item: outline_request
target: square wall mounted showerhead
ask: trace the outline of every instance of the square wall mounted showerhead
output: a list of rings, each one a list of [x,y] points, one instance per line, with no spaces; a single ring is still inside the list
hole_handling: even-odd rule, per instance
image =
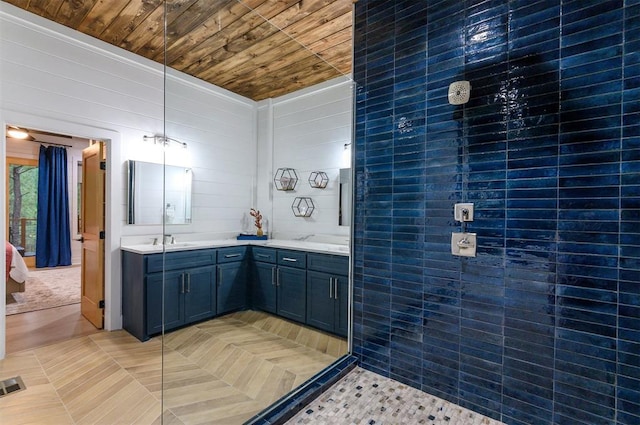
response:
[[[459,105],[467,103],[469,101],[470,95],[471,86],[469,81],[462,80],[464,81],[457,81],[450,84],[448,92],[448,100],[450,104],[455,105]]]

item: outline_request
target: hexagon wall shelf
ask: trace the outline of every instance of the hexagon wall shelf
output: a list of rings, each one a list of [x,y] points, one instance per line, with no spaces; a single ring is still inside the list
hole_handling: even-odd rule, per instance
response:
[[[323,189],[327,186],[329,179],[326,173],[321,171],[313,171],[310,175],[309,180],[308,178],[309,183],[312,188],[318,188]]]
[[[274,179],[274,183],[277,190],[282,191],[290,191],[294,190],[296,185],[298,181],[298,177],[295,169],[289,168],[278,168],[275,175]]]
[[[310,217],[315,209],[315,206],[311,198],[307,197],[296,197],[291,207],[295,216],[298,217]]]

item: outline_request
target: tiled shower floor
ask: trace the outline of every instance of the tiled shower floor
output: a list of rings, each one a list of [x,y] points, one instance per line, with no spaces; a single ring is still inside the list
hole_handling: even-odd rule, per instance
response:
[[[299,424],[327,425],[331,424],[342,425],[358,424],[369,425],[413,424],[440,425],[501,425],[502,423],[425,393],[395,381],[360,368],[356,368],[288,421],[286,425]]]

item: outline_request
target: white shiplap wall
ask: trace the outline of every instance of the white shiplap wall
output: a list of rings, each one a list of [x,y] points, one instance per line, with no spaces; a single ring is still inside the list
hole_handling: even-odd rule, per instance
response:
[[[350,148],[345,150],[345,144],[350,144],[352,136],[352,84],[348,78],[339,78],[292,94],[261,103],[259,109],[259,142],[264,156],[269,154],[269,146],[273,146],[270,170],[264,165],[258,171],[258,198],[262,205],[271,200],[270,210],[271,232],[294,237],[309,235],[328,235],[349,236],[349,226],[338,226],[338,183],[339,169],[350,167]],[[277,168],[295,168],[299,181],[294,191],[278,191],[273,189],[273,178]],[[311,197],[316,208],[310,218],[294,217],[291,206],[296,197]],[[329,182],[325,189],[311,188],[308,179],[312,171],[322,171],[328,174]]]
[[[255,180],[256,160],[256,103],[182,74],[170,72],[166,79],[166,134],[189,144],[187,151],[165,153],[156,146],[143,142],[143,135],[162,134],[164,129],[165,79],[160,65],[28,13],[4,2],[0,2],[0,121],[3,125],[12,124],[83,137],[107,140],[109,170],[107,187],[109,191],[107,217],[109,221],[106,244],[106,303],[106,328],[115,330],[121,326],[120,283],[120,240],[122,236],[162,233],[161,226],[125,226],[126,159],[134,159],[192,166],[194,170],[194,197],[196,210],[193,225],[168,228],[171,233],[240,231],[243,216],[250,205],[251,184]],[[0,291],[0,359],[4,353],[4,285]],[[5,147],[3,142],[0,163],[0,187],[4,187]],[[5,198],[0,196],[0,217],[5,220]]]

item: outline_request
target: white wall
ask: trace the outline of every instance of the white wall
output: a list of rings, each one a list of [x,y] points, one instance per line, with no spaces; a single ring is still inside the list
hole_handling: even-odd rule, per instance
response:
[[[162,162],[165,151],[142,141],[144,135],[164,134],[164,86],[163,70],[160,65],[26,12],[0,1],[0,125],[18,125],[82,137],[106,140],[108,158],[107,183],[108,197],[106,251],[106,328],[113,329],[121,328],[120,277],[120,238],[124,235],[138,235],[163,232],[161,226],[125,226],[126,174],[125,162],[128,158]],[[193,166],[196,210],[193,225],[167,229],[174,233],[200,231],[239,231],[244,213],[250,206],[251,185],[255,178],[256,145],[255,128],[256,106],[255,102],[181,74],[170,72],[166,79],[167,107],[167,135],[187,143],[189,147],[178,154],[171,152],[166,154],[167,163]],[[0,286],[0,358],[4,356],[5,305],[5,285]],[[0,159],[0,187],[5,187],[5,137],[2,131]],[[0,218],[6,222],[4,195],[0,200]],[[5,229],[2,225],[0,236],[5,238]]]
[[[345,150],[345,144],[350,144],[352,137],[352,88],[349,78],[338,78],[319,85],[268,101],[261,102],[258,110],[259,148],[259,158],[272,161],[269,168],[263,162],[258,170],[258,200],[261,207],[266,206],[271,225],[270,232],[294,237],[308,235],[334,235],[349,236],[349,226],[338,226],[338,183],[339,169],[350,167],[350,147]],[[294,191],[279,191],[273,189],[273,177],[278,168],[295,168],[299,181]],[[310,218],[300,218],[293,215],[291,205],[296,197],[311,197],[316,208]],[[328,174],[329,182],[325,189],[311,188],[308,179],[312,171],[322,171]]]

